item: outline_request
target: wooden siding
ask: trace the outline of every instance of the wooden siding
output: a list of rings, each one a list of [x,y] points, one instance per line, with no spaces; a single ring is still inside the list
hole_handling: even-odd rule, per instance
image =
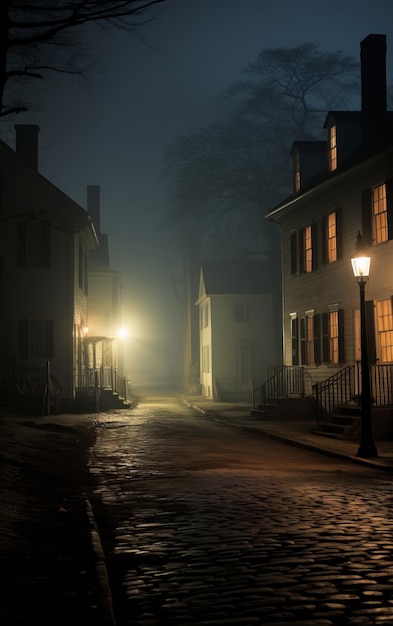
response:
[[[354,362],[354,311],[359,308],[359,290],[353,275],[350,260],[355,252],[356,235],[362,228],[362,194],[363,190],[382,183],[393,176],[393,149],[384,154],[373,158],[317,189],[297,202],[293,210],[289,210],[280,220],[282,236],[283,288],[284,363],[291,365],[292,353],[290,323],[290,313],[296,313],[300,319],[309,310],[314,310],[315,314],[326,312],[329,305],[337,304],[339,309],[344,309],[345,342],[344,347],[345,363]],[[318,260],[317,269],[309,273],[291,273],[291,238],[294,232],[299,233],[304,226],[311,223],[320,225],[327,214],[339,210],[341,215],[342,257],[331,264],[322,264],[320,241],[317,241]],[[371,300],[390,298],[393,293],[393,241],[370,246],[371,264],[370,279],[366,287],[366,299]],[[317,368],[309,368],[314,380],[321,378]],[[317,237],[321,237],[322,228],[316,228]]]

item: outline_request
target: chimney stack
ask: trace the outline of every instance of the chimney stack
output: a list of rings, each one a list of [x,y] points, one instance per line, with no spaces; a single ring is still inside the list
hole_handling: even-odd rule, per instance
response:
[[[29,166],[37,171],[38,171],[38,137],[39,129],[38,125],[28,125],[19,124],[15,125],[16,137],[16,155]]]
[[[369,34],[361,43],[361,84],[362,112],[363,144],[370,147],[379,145],[384,137],[386,131],[387,103],[386,74],[386,35],[374,34]]]

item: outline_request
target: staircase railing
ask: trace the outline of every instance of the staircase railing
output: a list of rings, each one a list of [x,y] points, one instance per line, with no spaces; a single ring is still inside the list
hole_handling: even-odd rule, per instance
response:
[[[96,370],[93,368],[86,368],[81,371],[78,376],[78,391],[84,391],[93,390],[97,385],[99,389],[109,389],[123,398],[127,400],[128,386],[128,380],[119,374],[116,368],[108,367],[101,367]]]
[[[260,405],[266,410],[268,402],[292,396],[300,397],[304,397],[305,393],[304,374],[304,366],[291,366],[281,365],[279,366],[269,366],[268,371],[268,379],[264,382],[260,384],[253,384],[253,409]]]
[[[318,429],[321,419],[327,418],[334,413],[337,408],[351,401],[356,405],[360,406],[361,394],[361,369],[360,364],[358,361],[355,366],[347,366],[327,379],[312,386],[317,403],[317,427]],[[369,367],[370,373],[371,401],[373,407],[380,407],[393,406],[393,364],[374,364]]]
[[[317,403],[317,428],[319,428],[320,421],[325,417],[332,414],[337,408],[353,399],[354,395],[354,366],[350,365],[337,372],[327,379],[319,383],[313,384],[313,390]]]

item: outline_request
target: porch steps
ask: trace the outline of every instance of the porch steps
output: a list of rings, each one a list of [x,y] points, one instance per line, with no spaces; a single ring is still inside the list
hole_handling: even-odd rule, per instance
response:
[[[329,421],[324,421],[319,423],[319,427],[316,429],[315,433],[323,436],[338,439],[344,439],[352,437],[360,428],[361,414],[361,410],[358,405],[348,404],[340,407],[331,415]]]
[[[72,408],[74,413],[87,413],[99,411],[106,411],[112,409],[123,409],[131,407],[129,402],[111,389],[102,389],[100,394],[98,403],[96,402],[95,391],[94,389],[87,389],[78,391]]]

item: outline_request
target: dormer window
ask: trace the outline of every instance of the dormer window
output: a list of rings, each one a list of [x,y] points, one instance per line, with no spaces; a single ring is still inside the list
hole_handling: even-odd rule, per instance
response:
[[[333,171],[337,169],[337,128],[335,124],[329,128],[329,171]]]

